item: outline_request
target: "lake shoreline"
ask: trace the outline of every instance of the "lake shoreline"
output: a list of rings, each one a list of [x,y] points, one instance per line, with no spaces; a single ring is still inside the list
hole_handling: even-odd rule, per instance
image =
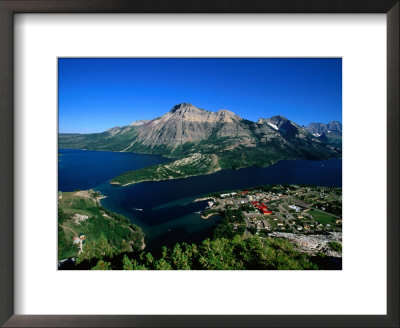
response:
[[[219,213],[211,213],[205,216],[202,214],[201,217],[203,220],[206,220],[215,215],[219,215]]]
[[[148,179],[121,184],[120,182],[110,180],[110,184],[116,186],[125,187],[130,185],[137,184],[145,182],[158,182],[176,180],[185,179],[195,177],[205,176],[214,174],[223,171],[240,171],[240,170],[254,167],[255,166],[242,166],[244,167],[240,167],[233,169],[228,169],[230,168],[215,170],[215,171],[203,174],[192,175],[188,175],[183,177],[173,177],[166,179]],[[316,161],[314,162],[323,161],[325,160],[313,160],[297,158],[292,158],[288,159],[284,159],[275,161],[265,166],[257,166],[255,167],[261,168],[267,168],[276,164],[282,161],[296,161],[300,160],[309,161]],[[340,158],[329,158],[327,160],[342,159]]]
[[[326,161],[290,160],[282,160],[265,168],[257,167],[249,167],[235,170],[229,169],[219,171],[212,174],[160,181],[152,181],[155,183],[133,183],[123,188],[109,183],[111,177],[135,167],[139,168],[160,163],[161,157],[126,153],[97,151],[74,151],[66,150],[59,167],[59,190],[68,191],[93,189],[108,197],[100,201],[105,208],[125,216],[134,224],[142,228],[146,236],[146,250],[152,250],[163,244],[170,246],[182,241],[190,243],[197,242],[206,238],[212,238],[212,232],[218,224],[219,220],[217,215],[204,219],[196,212],[203,212],[208,204],[201,203],[213,199],[212,194],[216,192],[249,188],[269,184],[304,184],[341,187],[342,176],[341,171],[342,163],[340,159],[335,159]],[[140,208],[144,211],[135,211],[134,208]]]

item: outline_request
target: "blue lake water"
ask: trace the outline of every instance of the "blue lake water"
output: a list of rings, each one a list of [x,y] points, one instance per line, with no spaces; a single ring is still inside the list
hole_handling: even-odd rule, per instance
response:
[[[108,197],[102,200],[103,206],[123,215],[142,228],[146,235],[146,249],[153,251],[158,250],[162,245],[171,246],[178,242],[198,242],[212,235],[212,230],[218,223],[219,217],[212,217],[207,220],[202,220],[196,212],[204,209],[206,202],[192,202],[196,198],[211,192],[244,188],[264,184],[288,183],[293,184],[309,184],[342,187],[342,159],[334,159],[321,161],[291,160],[280,161],[275,164],[265,168],[253,167],[236,170],[225,170],[209,175],[176,180],[156,182],[148,182],[121,187],[108,184],[111,178],[123,172],[147,166],[165,162],[169,160],[160,156],[128,153],[70,150],[60,150],[59,151],[59,191],[71,191],[79,189],[95,189]]]
[[[155,155],[150,155],[118,152],[90,151],[67,149],[59,149],[58,176],[59,190],[64,191],[72,191],[78,189],[90,189],[124,172],[144,167],[169,161],[168,159]]]

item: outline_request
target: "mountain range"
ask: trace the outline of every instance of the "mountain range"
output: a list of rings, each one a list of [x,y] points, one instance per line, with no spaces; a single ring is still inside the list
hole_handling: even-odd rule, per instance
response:
[[[311,123],[304,128],[318,138],[320,140],[324,142],[335,146],[341,148],[342,146],[342,124],[337,121],[333,121],[326,124],[322,123]]]
[[[59,148],[85,149],[160,154],[176,160],[172,162],[124,174],[122,178],[113,178],[112,183],[124,184],[136,182],[160,180],[212,173],[220,169],[237,168],[256,165],[265,166],[282,159],[324,159],[341,157],[341,124],[337,122],[332,122],[325,125],[318,123],[312,123],[306,127],[302,127],[282,116],[274,116],[270,118],[260,118],[256,123],[242,118],[229,110],[224,109],[214,112],[201,109],[187,103],[182,103],[175,106],[168,112],[162,116],[151,120],[143,120],[134,122],[126,126],[112,128],[101,133],[85,134],[59,134]],[[338,137],[340,129],[340,144]]]

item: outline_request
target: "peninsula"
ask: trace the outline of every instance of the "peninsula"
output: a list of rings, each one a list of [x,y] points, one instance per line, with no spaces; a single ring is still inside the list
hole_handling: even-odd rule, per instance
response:
[[[147,181],[158,181],[210,174],[223,169],[234,169],[252,166],[267,166],[279,160],[288,159],[305,159],[318,160],[341,157],[341,123],[328,125],[334,127],[340,125],[334,134],[334,138],[328,137],[328,131],[319,125],[317,130],[314,123],[308,127],[303,127],[282,116],[274,116],[268,119],[260,118],[256,123],[242,118],[230,111],[225,109],[213,112],[198,108],[188,103],[182,103],[175,106],[168,112],[162,116],[151,120],[141,120],[122,127],[115,127],[101,133],[89,134],[59,134],[59,148],[117,151],[156,154],[171,158],[171,162],[144,168],[124,173],[110,180],[110,184],[125,185]]]

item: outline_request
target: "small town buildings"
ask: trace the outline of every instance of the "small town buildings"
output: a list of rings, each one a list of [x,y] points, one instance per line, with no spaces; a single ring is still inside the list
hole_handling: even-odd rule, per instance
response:
[[[248,214],[253,217],[253,216],[257,215],[257,217],[260,213],[258,211],[254,210],[250,210],[249,212],[248,210]]]
[[[288,205],[288,207],[296,211],[296,212],[300,212],[301,211],[301,207],[294,205]]]
[[[264,229],[268,229],[268,231],[271,227],[268,221],[266,220],[262,220],[262,221],[264,228]]]

